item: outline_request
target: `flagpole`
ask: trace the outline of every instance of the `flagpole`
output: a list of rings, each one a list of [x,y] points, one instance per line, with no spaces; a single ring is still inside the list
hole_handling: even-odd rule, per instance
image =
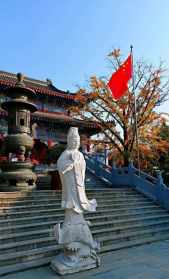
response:
[[[137,112],[136,114],[137,110],[136,99],[135,88],[134,71],[133,54],[133,47],[131,44],[130,49],[132,64],[132,84],[134,96],[134,127],[135,131],[136,143],[137,159],[137,161],[139,173],[140,176],[140,158],[139,147],[138,130],[137,121],[138,123],[137,118]]]

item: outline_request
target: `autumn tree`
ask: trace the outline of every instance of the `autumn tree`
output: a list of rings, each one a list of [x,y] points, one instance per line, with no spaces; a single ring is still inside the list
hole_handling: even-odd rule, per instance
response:
[[[166,118],[158,114],[158,118],[150,124],[146,124],[142,127],[140,129],[139,148],[140,150],[141,168],[145,170],[152,170],[153,166],[154,166],[160,169],[163,169],[161,162],[162,162],[162,158],[165,158],[167,153],[168,153],[169,147],[169,138],[163,136],[163,131],[166,126]]]
[[[136,146],[135,142],[136,136],[135,121],[134,112],[136,114],[140,153],[149,154],[153,159],[156,155],[151,146],[159,146],[163,149],[167,146],[166,141],[162,141],[159,135],[158,127],[164,123],[164,119],[155,110],[155,108],[165,102],[169,93],[169,82],[166,78],[166,70],[163,63],[161,61],[158,67],[140,60],[135,63],[134,68],[134,88],[132,82],[130,81],[128,90],[120,100],[115,100],[107,87],[107,82],[109,77],[101,77],[101,78],[94,76],[91,77],[86,88],[79,88],[76,97],[78,105],[71,108],[73,115],[85,120],[89,120],[96,121],[105,137],[109,140],[112,147],[112,154],[117,153],[119,157],[121,157],[124,165],[128,165],[130,159],[136,159]],[[117,50],[113,50],[108,56],[111,67],[111,73],[117,70],[122,63],[122,57],[119,49]],[[134,103],[136,100],[136,113],[134,109]],[[136,99],[135,100],[134,93],[135,92]]]
[[[164,151],[166,152],[159,152],[159,155],[158,166],[160,170],[163,170],[163,175],[164,183],[168,185],[169,185],[169,147],[168,149]],[[160,136],[165,142],[169,142],[169,125],[166,123],[164,123],[161,128],[160,131]]]

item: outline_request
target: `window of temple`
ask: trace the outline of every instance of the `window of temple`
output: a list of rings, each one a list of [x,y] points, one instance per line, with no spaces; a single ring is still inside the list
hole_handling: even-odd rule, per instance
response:
[[[20,120],[20,125],[23,126],[24,126],[24,119],[22,117]]]

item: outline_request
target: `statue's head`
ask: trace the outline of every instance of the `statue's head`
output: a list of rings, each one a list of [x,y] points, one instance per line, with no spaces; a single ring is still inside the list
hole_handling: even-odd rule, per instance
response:
[[[70,127],[69,132],[68,130],[67,141],[67,148],[70,149],[79,149],[80,145],[80,137],[78,132],[78,128],[76,127]]]

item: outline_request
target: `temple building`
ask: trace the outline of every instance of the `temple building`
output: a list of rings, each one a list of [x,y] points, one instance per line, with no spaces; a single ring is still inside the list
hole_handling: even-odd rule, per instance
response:
[[[75,98],[76,95],[68,91],[63,91],[59,89],[54,86],[51,80],[47,79],[43,81],[26,77],[25,76],[24,81],[26,86],[35,91],[36,95],[36,99],[35,103],[38,109],[35,113],[31,115],[31,126],[32,134],[35,140],[47,144],[54,143],[54,144],[66,142],[66,135],[69,127],[74,126],[79,127],[79,132],[83,141],[87,143],[88,139],[93,135],[98,133],[100,129],[96,122],[87,122],[73,117],[69,110],[70,106],[77,105]],[[9,99],[5,94],[6,89],[14,86],[17,80],[16,74],[11,73],[3,71],[0,71],[0,138],[3,138],[7,133],[7,120],[8,116],[6,111],[1,108],[1,103]]]

